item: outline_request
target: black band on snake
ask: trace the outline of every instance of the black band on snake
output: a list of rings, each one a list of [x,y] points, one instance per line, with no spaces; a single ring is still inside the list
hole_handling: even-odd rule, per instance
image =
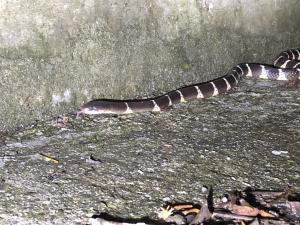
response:
[[[232,68],[228,73],[223,76],[213,80],[183,87],[160,96],[146,99],[128,100],[107,100],[105,99],[93,100],[83,105],[77,113],[77,118],[81,114],[124,114],[150,111],[155,112],[160,111],[178,103],[193,99],[203,98],[207,98],[211,96],[215,96],[228,91],[237,85],[243,77],[249,77],[273,80],[300,81],[300,49],[292,49],[283,52],[277,57],[272,66],[268,65],[252,63],[245,63],[239,64]]]

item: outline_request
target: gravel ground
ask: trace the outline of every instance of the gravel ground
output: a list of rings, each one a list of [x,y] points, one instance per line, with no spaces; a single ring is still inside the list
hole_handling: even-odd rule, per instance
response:
[[[281,82],[260,81],[258,82],[247,80],[238,88],[228,94],[177,105],[171,109],[160,113],[145,113],[122,116],[85,116],[77,120],[70,114],[60,116],[47,121],[37,121],[27,127],[1,137],[0,142],[0,179],[0,224],[88,224],[88,220],[92,215],[105,212],[111,215],[126,218],[140,218],[146,216],[157,220],[157,211],[165,201],[200,202],[204,200],[203,187],[214,187],[215,195],[221,198],[223,193],[230,190],[249,187],[268,189],[280,189],[289,184],[299,191],[300,185],[300,143],[299,88],[286,86]]]

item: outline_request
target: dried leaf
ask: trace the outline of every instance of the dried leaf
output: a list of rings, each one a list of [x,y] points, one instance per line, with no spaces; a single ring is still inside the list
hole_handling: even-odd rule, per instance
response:
[[[242,219],[241,224],[242,225],[246,225],[244,221]]]
[[[191,209],[186,209],[182,211],[181,211],[184,215],[193,214],[191,213],[195,214],[199,213],[200,209],[196,208],[189,208]]]
[[[276,217],[272,214],[270,214],[270,213],[263,210],[259,210],[259,215],[261,215],[263,217],[273,218]]]
[[[259,210],[256,208],[248,206],[241,206],[234,204],[231,207],[232,214],[233,213],[238,215],[251,216],[257,216],[259,214]]]
[[[193,208],[193,205],[191,204],[174,204],[176,205],[172,205],[170,206],[176,210],[183,210]]]
[[[174,210],[175,209],[170,206],[166,206],[168,207],[162,207],[160,208],[158,213],[157,213],[159,218],[164,220],[168,220],[167,219],[171,214],[172,216],[172,214]]]

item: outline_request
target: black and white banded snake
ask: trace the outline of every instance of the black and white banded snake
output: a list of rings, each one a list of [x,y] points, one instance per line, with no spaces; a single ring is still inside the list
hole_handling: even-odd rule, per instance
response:
[[[77,113],[77,118],[82,114],[124,114],[150,111],[155,112],[163,110],[175,104],[189,100],[201,98],[207,98],[213,96],[215,96],[228,91],[237,85],[243,77],[249,77],[273,80],[300,81],[300,49],[292,49],[283,52],[278,56],[272,65],[253,63],[242,63],[235,66],[223,76],[206,82],[186,86],[172,91],[160,96],[146,99],[126,100],[115,100],[99,99],[90,101],[83,105]]]

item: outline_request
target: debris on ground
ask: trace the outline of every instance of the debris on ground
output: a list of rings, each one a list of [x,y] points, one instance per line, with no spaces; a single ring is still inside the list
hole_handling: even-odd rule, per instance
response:
[[[288,187],[282,191],[253,190],[249,188],[243,191],[234,191],[228,195],[219,202],[214,202],[212,187],[210,189],[205,203],[201,205],[190,203],[167,203],[158,211],[158,216],[160,220],[156,221],[148,219],[142,220],[124,220],[101,215],[94,215],[92,219],[89,222],[93,225],[125,225],[132,224],[140,225],[165,224],[183,225],[206,224],[221,224],[264,225],[271,224],[278,225],[295,224],[300,223],[300,193],[292,193],[291,187]]]

